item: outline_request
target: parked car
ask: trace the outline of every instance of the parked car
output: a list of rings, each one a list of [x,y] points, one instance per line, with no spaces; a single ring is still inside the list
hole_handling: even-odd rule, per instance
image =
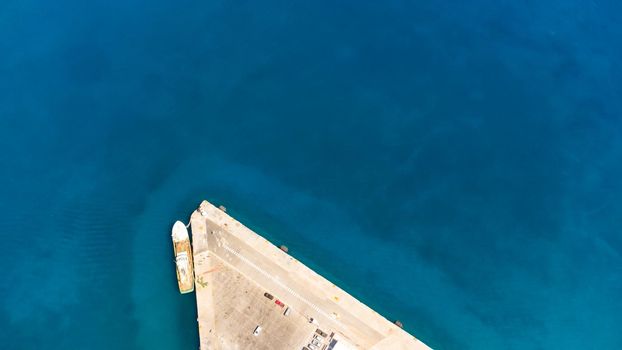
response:
[[[288,316],[290,314],[291,310],[291,308],[289,307],[287,307],[284,312],[283,314],[284,316]]]
[[[267,293],[264,293],[264,296],[270,300],[274,299],[273,298],[273,296],[269,293],[265,292]]]
[[[262,327],[258,325],[253,332],[254,337],[255,336],[258,336],[261,332],[262,331]]]
[[[276,301],[275,299],[275,304],[276,304],[281,307],[284,307],[285,305],[284,303],[277,299]]]
[[[325,338],[326,337],[329,335],[318,328],[315,332],[321,336]]]

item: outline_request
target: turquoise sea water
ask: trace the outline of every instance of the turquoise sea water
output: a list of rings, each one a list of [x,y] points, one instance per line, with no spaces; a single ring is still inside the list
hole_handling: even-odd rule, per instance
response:
[[[7,349],[194,349],[198,347],[193,295],[178,295],[169,234],[173,221],[186,219],[202,198],[226,205],[232,215],[278,244],[287,244],[292,254],[389,318],[402,320],[406,329],[437,349],[622,349],[622,292],[622,30],[616,18],[622,8],[616,1],[380,1],[53,1],[7,0],[0,2],[0,253],[0,348]]]

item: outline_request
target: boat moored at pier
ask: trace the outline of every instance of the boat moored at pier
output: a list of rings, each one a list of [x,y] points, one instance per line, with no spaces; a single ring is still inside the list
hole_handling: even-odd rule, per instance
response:
[[[188,233],[186,226],[181,221],[176,221],[172,229],[172,237],[175,256],[176,270],[180,293],[184,294],[189,293],[194,291],[194,282],[193,259],[192,250]]]

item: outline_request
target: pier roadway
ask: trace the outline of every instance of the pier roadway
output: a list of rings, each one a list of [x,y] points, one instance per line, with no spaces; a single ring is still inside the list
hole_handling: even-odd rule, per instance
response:
[[[310,345],[318,328],[326,335],[319,349],[329,344],[332,335],[346,349],[394,350],[405,349],[429,349],[427,346],[305,266],[209,203],[204,201],[191,218],[193,247],[194,251],[199,330],[201,349],[286,349],[299,350]],[[259,335],[252,335],[257,326],[261,326],[262,330]],[[278,299],[286,305],[282,308],[274,302]],[[284,311],[288,306],[292,311],[285,317]],[[272,294],[274,300],[265,297],[264,293]]]

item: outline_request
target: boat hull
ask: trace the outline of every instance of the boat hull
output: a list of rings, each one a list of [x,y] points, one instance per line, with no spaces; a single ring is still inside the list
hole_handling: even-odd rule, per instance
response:
[[[173,226],[172,235],[175,258],[177,279],[180,293],[183,294],[194,292],[194,276],[191,244],[189,238],[187,230],[184,224],[178,221]]]

